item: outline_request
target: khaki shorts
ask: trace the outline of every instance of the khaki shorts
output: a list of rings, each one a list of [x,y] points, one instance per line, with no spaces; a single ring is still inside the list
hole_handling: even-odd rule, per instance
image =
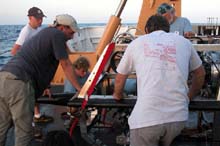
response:
[[[8,129],[12,126],[12,122],[13,123],[15,131],[15,146],[27,146],[28,144],[31,140],[33,136],[32,124],[34,107],[34,91],[31,82],[26,82],[26,83],[22,81],[17,79],[16,76],[8,72],[0,72],[0,146],[4,146],[5,145],[6,137]]]
[[[130,146],[169,146],[176,136],[178,136],[184,127],[186,122],[184,121],[182,122],[175,122],[162,124],[153,126],[136,129],[131,129],[130,132]]]

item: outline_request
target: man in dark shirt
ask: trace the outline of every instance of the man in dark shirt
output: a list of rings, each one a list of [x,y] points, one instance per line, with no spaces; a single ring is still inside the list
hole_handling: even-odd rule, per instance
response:
[[[79,29],[75,20],[72,16],[65,14],[56,16],[56,19],[51,27],[46,28],[42,30],[36,35],[22,45],[19,51],[0,71],[0,144],[1,146],[5,145],[7,131],[10,128],[12,121],[15,127],[15,146],[27,146],[31,140],[33,135],[31,122],[32,124],[35,97],[39,97],[50,83],[55,73],[59,63],[60,63],[62,67],[67,78],[75,88],[79,91],[81,87],[77,81],[75,75],[73,71],[71,62],[68,57],[66,41],[72,38],[74,33]]]

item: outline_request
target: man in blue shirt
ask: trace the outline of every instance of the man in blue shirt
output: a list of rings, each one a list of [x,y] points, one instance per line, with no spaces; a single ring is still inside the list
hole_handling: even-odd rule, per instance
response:
[[[179,17],[175,15],[175,8],[170,5],[166,3],[164,3],[160,5],[157,10],[157,14],[164,16],[168,21],[170,24],[170,32],[172,32],[176,33],[185,37],[190,37],[194,36],[194,32],[192,30],[192,26],[190,22],[187,18],[183,17]]]
[[[75,75],[73,71],[71,61],[69,60],[66,43],[68,39],[72,39],[73,35],[78,29],[76,21],[73,17],[67,14],[57,15],[54,23],[51,27],[45,28],[24,43],[16,54],[8,63],[4,65],[0,72],[0,145],[4,146],[8,129],[10,128],[13,122],[15,129],[15,146],[28,146],[33,137],[32,124],[33,115],[35,99],[43,94],[43,91],[47,88],[51,81],[57,69],[59,62],[62,67],[67,78],[75,88],[79,91],[81,90],[81,87],[77,81]]]

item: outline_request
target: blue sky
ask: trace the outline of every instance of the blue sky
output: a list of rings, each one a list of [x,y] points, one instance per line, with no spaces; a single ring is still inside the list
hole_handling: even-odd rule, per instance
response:
[[[72,15],[77,19],[78,23],[86,23],[107,22],[110,16],[110,15],[114,15],[120,1],[121,0],[17,0],[16,2],[13,0],[0,0],[1,4],[0,13],[0,19],[1,17],[0,25],[5,24],[25,24],[28,20],[26,15],[29,8],[33,6],[36,6],[42,9],[47,17],[44,20],[43,24],[49,24],[53,22],[53,20],[57,14],[67,13]],[[182,16],[189,18],[191,22],[196,23],[204,23],[208,22],[207,17],[213,17],[220,22],[220,0],[182,0]],[[122,23],[128,23],[130,22],[135,23],[137,22],[141,6],[143,0],[128,0],[124,10],[121,15]]]

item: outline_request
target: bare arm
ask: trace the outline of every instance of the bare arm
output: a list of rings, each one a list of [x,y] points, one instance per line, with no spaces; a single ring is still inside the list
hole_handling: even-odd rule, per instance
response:
[[[113,95],[114,99],[119,100],[123,97],[123,90],[126,80],[128,76],[127,75],[119,74],[119,72],[116,76],[115,80],[114,91]]]
[[[65,74],[67,78],[74,87],[79,91],[81,90],[81,87],[76,78],[76,76],[73,70],[71,61],[68,59],[62,59],[61,58],[60,63]]]
[[[193,72],[192,77],[192,82],[191,86],[189,90],[188,96],[190,100],[195,96],[196,96],[196,95],[202,87],[205,79],[205,71],[203,67],[204,66],[200,66],[200,67],[193,71],[192,74]]]
[[[14,44],[13,48],[11,50],[11,54],[14,55],[16,54],[19,49],[20,49],[21,45],[15,44]]]

